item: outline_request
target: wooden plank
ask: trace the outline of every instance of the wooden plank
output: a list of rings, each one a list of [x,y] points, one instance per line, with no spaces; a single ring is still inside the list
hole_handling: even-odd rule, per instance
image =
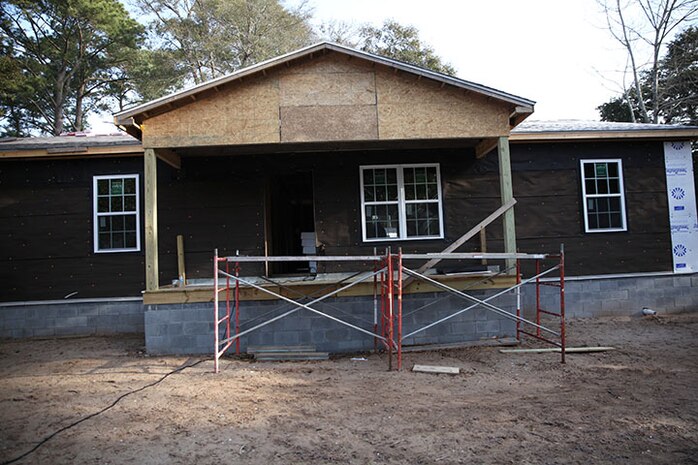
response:
[[[157,157],[169,165],[176,169],[181,169],[181,159],[179,155],[175,151],[165,148],[161,148],[156,150]]]
[[[613,347],[602,346],[598,347],[570,347],[565,349],[565,353],[591,353],[609,351],[616,349]],[[562,349],[558,348],[539,348],[537,349],[501,349],[500,352],[503,353],[560,353]]]
[[[498,139],[494,138],[495,139],[483,139],[475,148],[475,152],[476,158],[480,159],[484,157],[489,153],[496,148],[498,143]]]
[[[513,189],[509,145],[507,137],[499,137],[497,146],[498,150],[500,185],[500,196],[503,204],[513,199]],[[515,218],[513,208],[508,210],[504,213],[503,220],[503,226],[504,248],[505,253],[516,253],[516,247]],[[515,260],[510,259],[506,261],[506,267],[511,268],[515,266]]]
[[[177,235],[177,247],[178,269],[178,276],[182,284],[186,286],[186,270],[185,266],[184,245],[184,239],[182,235]]]
[[[154,149],[145,149],[144,154],[145,211],[145,244],[146,266],[146,291],[158,290],[159,286],[158,265],[158,241],[157,218],[157,158]]]
[[[524,260],[543,259],[547,258],[547,254],[539,253],[540,254],[518,253],[501,253],[493,252],[489,253],[473,252],[452,252],[448,253],[418,253],[420,254],[405,253],[401,254],[404,260],[416,260],[428,258],[439,259],[454,259],[458,260],[487,259],[495,260],[506,259],[520,259]]]
[[[516,204],[516,200],[512,198],[492,213],[486,218],[442,251],[443,254],[451,253],[467,241],[480,232],[480,229],[485,227],[501,216],[503,214],[508,211]],[[420,274],[431,268],[441,261],[441,259],[432,259],[420,267],[417,271]],[[405,283],[405,287],[412,281],[408,278]]]
[[[447,374],[456,375],[460,373],[460,369],[456,367],[439,366],[419,365],[414,364],[412,371],[415,372],[427,373],[440,374]]]

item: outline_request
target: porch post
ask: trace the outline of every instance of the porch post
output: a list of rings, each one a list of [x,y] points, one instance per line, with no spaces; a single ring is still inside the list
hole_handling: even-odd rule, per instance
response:
[[[513,190],[510,159],[510,153],[508,137],[498,137],[497,146],[499,165],[500,192],[501,202],[503,204],[513,199]],[[503,227],[504,253],[516,253],[516,241],[515,224],[514,206],[503,214]],[[507,269],[515,266],[515,260],[511,259],[505,261]]]
[[[157,208],[157,158],[154,149],[146,148],[144,151],[144,173],[145,195],[145,237],[146,291],[153,291],[159,289],[158,258]]]

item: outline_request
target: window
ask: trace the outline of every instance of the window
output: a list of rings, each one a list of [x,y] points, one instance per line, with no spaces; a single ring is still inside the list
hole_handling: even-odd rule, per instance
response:
[[[94,252],[113,252],[140,251],[139,204],[139,190],[138,175],[118,175],[116,176],[97,176],[93,177],[94,223]]]
[[[443,228],[439,164],[416,164],[413,165],[360,166],[361,178],[362,228],[364,241],[443,238]]]
[[[627,231],[626,223],[622,167],[622,161],[618,160],[581,160],[582,189],[583,197],[585,229],[586,233],[597,232]]]

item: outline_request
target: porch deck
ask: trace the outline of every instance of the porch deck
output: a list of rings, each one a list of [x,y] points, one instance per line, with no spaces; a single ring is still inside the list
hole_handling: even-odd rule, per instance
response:
[[[292,299],[296,299],[301,295],[316,295],[338,289],[352,280],[353,273],[323,273],[313,276],[301,276],[273,278],[273,283],[259,277],[244,277],[245,280]],[[143,291],[143,304],[175,304],[213,302],[214,291],[213,280],[196,280],[184,286],[162,286],[156,290]],[[430,275],[434,280],[446,283],[455,288],[473,290],[503,289],[516,285],[516,275],[500,274],[494,271],[474,272]],[[374,288],[373,281],[369,280],[358,284],[344,291],[337,293],[336,297],[361,296],[373,296]],[[271,295],[249,286],[240,286],[240,301],[263,301],[276,299]],[[430,283],[415,281],[404,288],[403,292],[408,295],[443,291]]]

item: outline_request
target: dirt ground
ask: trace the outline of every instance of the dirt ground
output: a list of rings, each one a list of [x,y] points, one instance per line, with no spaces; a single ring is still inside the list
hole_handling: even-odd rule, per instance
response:
[[[567,365],[560,365],[558,354],[501,354],[497,348],[485,347],[406,355],[403,372],[386,372],[386,357],[371,354],[366,361],[352,361],[349,357],[323,362],[261,363],[229,359],[222,362],[222,372],[214,376],[210,359],[174,374],[160,383],[125,397],[112,408],[56,435],[17,463],[254,464],[432,464],[436,463],[571,464],[610,463],[655,464],[698,463],[698,313],[666,317],[583,320],[569,322],[570,345],[613,345],[619,350],[604,353],[569,355]],[[59,429],[112,404],[119,396],[152,383],[172,370],[201,360],[196,358],[144,356],[141,337],[115,338],[80,338],[0,342],[0,463],[6,463],[34,447],[39,441]],[[456,376],[410,373],[413,363],[461,367],[462,373]]]

